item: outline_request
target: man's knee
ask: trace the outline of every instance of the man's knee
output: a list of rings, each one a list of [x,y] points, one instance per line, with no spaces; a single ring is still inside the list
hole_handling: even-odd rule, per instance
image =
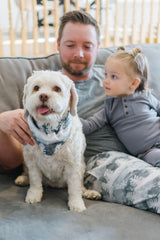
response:
[[[7,170],[13,169],[17,167],[22,164],[23,160],[23,156],[21,144],[15,139],[11,136],[5,134],[1,132],[0,133],[0,163],[1,167]]]

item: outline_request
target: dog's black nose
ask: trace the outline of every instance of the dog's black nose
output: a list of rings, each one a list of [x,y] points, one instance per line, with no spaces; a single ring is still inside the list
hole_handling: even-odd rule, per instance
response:
[[[39,96],[40,100],[40,101],[45,102],[48,100],[48,96],[46,94],[42,94]]]

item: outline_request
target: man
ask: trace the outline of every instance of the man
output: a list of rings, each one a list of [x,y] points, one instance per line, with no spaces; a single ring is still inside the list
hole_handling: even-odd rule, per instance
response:
[[[105,96],[102,86],[102,82],[103,76],[95,77],[97,73],[92,69],[95,62],[96,56],[100,45],[99,40],[100,35],[98,26],[96,20],[87,13],[79,11],[74,11],[66,13],[61,19],[61,22],[59,30],[59,36],[57,42],[59,52],[62,64],[62,72],[72,79],[75,82],[79,97],[78,113],[83,117],[88,117],[87,114],[93,107],[95,111],[99,110],[100,105],[102,104]],[[27,121],[23,117],[23,109],[18,109],[13,111],[4,112],[0,114],[0,165],[5,169],[12,169],[18,166],[22,163],[23,159],[21,144],[34,144],[32,137],[33,137],[29,129]],[[90,88],[90,82],[94,87]],[[97,139],[96,141],[96,149],[97,147]]]

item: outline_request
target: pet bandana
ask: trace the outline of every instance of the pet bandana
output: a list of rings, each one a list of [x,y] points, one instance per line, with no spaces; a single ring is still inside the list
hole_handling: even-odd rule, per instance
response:
[[[31,131],[33,135],[35,140],[38,144],[43,153],[47,156],[51,156],[57,152],[65,142],[65,141],[69,135],[71,126],[71,117],[70,112],[68,112],[66,117],[63,118],[58,124],[56,128],[52,129],[50,125],[48,124],[40,126],[38,126],[38,124],[34,118],[30,115],[28,117],[28,123]]]

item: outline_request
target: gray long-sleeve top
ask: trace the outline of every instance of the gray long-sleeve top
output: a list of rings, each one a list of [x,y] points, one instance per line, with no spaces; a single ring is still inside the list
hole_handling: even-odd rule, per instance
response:
[[[103,126],[108,123],[113,127],[117,135],[127,149],[131,154],[136,155],[144,151],[155,144],[155,143],[160,142],[160,102],[153,96],[149,90],[148,91],[136,92],[135,94],[120,98],[116,98],[112,97],[107,98],[104,103],[104,108],[95,114],[94,116],[87,119],[86,120],[82,119],[83,130],[86,135],[90,133],[95,131]]]

